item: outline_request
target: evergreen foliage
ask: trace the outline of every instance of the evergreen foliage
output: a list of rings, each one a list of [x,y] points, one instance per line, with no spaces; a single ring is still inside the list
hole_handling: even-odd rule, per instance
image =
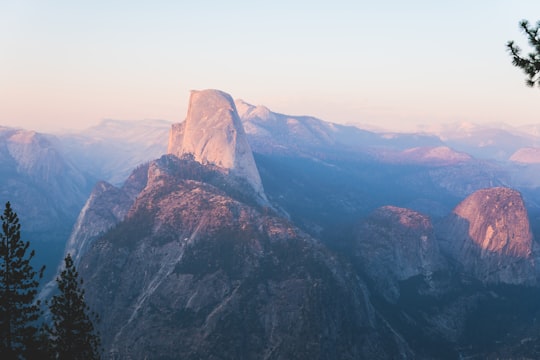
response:
[[[51,335],[51,354],[54,359],[85,360],[100,359],[100,340],[95,331],[91,317],[98,320],[94,313],[90,313],[90,310],[84,299],[84,291],[81,287],[83,283],[82,278],[81,280],[69,253],[65,259],[65,267],[58,278],[56,279],[60,293],[52,298],[49,307],[52,317],[52,329],[49,330]]]
[[[527,76],[526,85],[533,87],[536,83],[540,88],[540,33],[539,35],[540,27],[540,20],[535,26],[531,26],[527,20],[522,20],[520,23],[521,30],[526,34],[529,43],[533,50],[533,52],[529,53],[526,58],[521,56],[521,50],[513,41],[509,41],[507,44],[508,51],[513,59],[513,65],[522,69]]]
[[[41,315],[40,306],[40,301],[36,301],[39,283],[38,279],[42,279],[44,266],[40,270],[39,274],[32,268],[31,261],[35,254],[33,250],[29,252],[29,242],[25,242],[21,239],[19,219],[11,207],[11,203],[7,202],[3,213],[0,217],[2,224],[2,230],[0,234],[0,353],[2,359],[27,359],[40,358],[39,349],[43,348],[39,339],[41,339],[37,322]]]

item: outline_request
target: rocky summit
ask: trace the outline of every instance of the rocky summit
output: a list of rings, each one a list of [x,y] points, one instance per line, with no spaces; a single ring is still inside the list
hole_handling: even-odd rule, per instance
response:
[[[258,170],[241,121],[234,102],[230,95],[218,90],[191,91],[191,93],[187,117],[183,123],[173,125],[170,134],[168,149],[168,153],[181,157],[189,154],[197,161],[203,164],[212,164],[247,182],[255,192],[262,202],[267,202]]]
[[[444,220],[440,229],[441,245],[445,252],[465,271],[483,282],[492,283],[521,284],[536,284],[535,273],[535,262],[533,254],[533,236],[531,230],[527,211],[520,193],[512,189],[501,187],[478,190],[464,200],[454,209],[453,213]]]

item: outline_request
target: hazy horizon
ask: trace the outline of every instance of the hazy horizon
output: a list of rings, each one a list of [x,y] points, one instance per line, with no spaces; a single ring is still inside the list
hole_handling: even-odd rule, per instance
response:
[[[342,1],[332,3],[299,1],[258,4],[236,1],[225,4],[213,1],[186,4],[168,1],[150,3],[119,1],[112,3],[101,1],[84,4],[61,1],[53,3],[27,0],[0,5],[0,43],[6,51],[0,59],[0,125],[47,131],[89,128],[104,119],[133,120],[156,118],[178,123],[185,118],[190,89],[216,88],[255,105],[261,104],[276,112],[292,115],[310,115],[329,122],[366,125],[397,131],[414,131],[419,125],[428,126],[460,122],[484,123],[503,123],[514,126],[538,123],[540,91],[524,86],[525,75],[512,64],[504,46],[508,40],[515,40],[527,52],[526,41],[518,26],[520,19],[539,20],[540,2],[479,1],[474,3],[462,1],[440,4],[427,1],[400,2],[388,0],[377,3]]]
[[[484,122],[466,121],[452,121],[436,123],[411,124],[407,127],[392,126],[392,124],[379,124],[367,122],[343,122],[341,123],[326,119],[321,119],[307,112],[295,114],[286,114],[269,108],[263,104],[249,104],[255,106],[262,106],[268,108],[271,112],[287,116],[296,117],[313,117],[326,122],[348,126],[354,126],[361,129],[377,133],[418,133],[435,134],[448,131],[454,132],[463,129],[471,129],[477,127],[493,129],[507,129],[527,133],[529,129],[540,127],[540,122],[521,123],[517,124],[498,122],[492,122],[488,121]],[[127,123],[139,125],[145,124],[152,127],[160,123],[170,125],[177,123],[185,122],[185,117],[176,121],[165,119],[152,118],[136,119],[103,118],[98,119],[94,122],[82,123],[81,126],[67,127],[63,124],[39,124],[34,127],[29,127],[24,125],[12,124],[0,124],[0,127],[19,129],[55,135],[77,133],[101,128],[109,123]],[[234,99],[237,100],[245,101],[242,99]],[[536,135],[536,133],[528,135]]]

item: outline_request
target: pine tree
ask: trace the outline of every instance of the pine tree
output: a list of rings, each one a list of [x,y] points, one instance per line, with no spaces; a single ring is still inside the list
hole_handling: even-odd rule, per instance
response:
[[[11,204],[7,201],[3,214],[0,218],[2,222],[2,231],[0,235],[0,353],[3,359],[25,359],[38,358],[37,352],[39,347],[37,322],[41,314],[40,307],[40,302],[36,300],[39,282],[43,275],[44,265],[38,275],[30,263],[35,254],[33,250],[28,252],[30,243],[21,240],[20,227],[18,216],[11,208]]]
[[[540,85],[540,22],[537,23],[536,27],[530,26],[527,20],[520,21],[520,26],[523,32],[527,35],[528,41],[534,52],[529,53],[527,57],[521,57],[521,50],[513,41],[509,41],[507,44],[508,51],[513,59],[513,65],[522,69],[527,76],[526,85],[533,87],[536,83],[539,87]]]
[[[60,293],[52,298],[49,307],[52,316],[51,343],[51,350],[53,359],[86,360],[99,359],[100,340],[95,331],[93,323],[90,316],[97,318],[94,314],[89,312],[90,310],[84,299],[84,290],[80,287],[83,283],[82,279],[79,281],[79,275],[75,267],[70,254],[65,257],[65,267],[58,278],[56,279]]]

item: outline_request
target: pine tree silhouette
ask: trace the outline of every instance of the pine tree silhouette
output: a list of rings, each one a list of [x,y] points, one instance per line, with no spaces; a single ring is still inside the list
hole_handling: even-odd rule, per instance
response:
[[[91,316],[97,321],[97,316],[91,312],[84,298],[84,291],[81,287],[84,282],[80,279],[70,254],[65,257],[65,268],[56,280],[60,294],[53,296],[49,306],[52,317],[52,329],[50,329],[51,341],[51,352],[54,359],[67,360],[91,360],[100,358],[100,340],[95,331]]]
[[[39,358],[40,343],[37,322],[41,315],[40,302],[36,300],[39,284],[38,279],[42,279],[44,266],[40,270],[39,274],[32,268],[31,261],[35,254],[33,250],[28,252],[30,243],[21,240],[20,227],[18,216],[11,207],[11,203],[7,202],[3,214],[0,218],[2,222],[2,230],[0,234],[0,353],[3,359],[26,359]]]
[[[530,26],[528,20],[521,20],[520,25],[521,29],[527,36],[529,44],[532,48],[533,52],[529,53],[527,57],[521,57],[521,50],[513,41],[509,41],[507,44],[508,51],[513,59],[513,65],[522,69],[527,76],[526,84],[531,87],[537,84],[540,88],[540,22],[537,23],[536,27]]]

